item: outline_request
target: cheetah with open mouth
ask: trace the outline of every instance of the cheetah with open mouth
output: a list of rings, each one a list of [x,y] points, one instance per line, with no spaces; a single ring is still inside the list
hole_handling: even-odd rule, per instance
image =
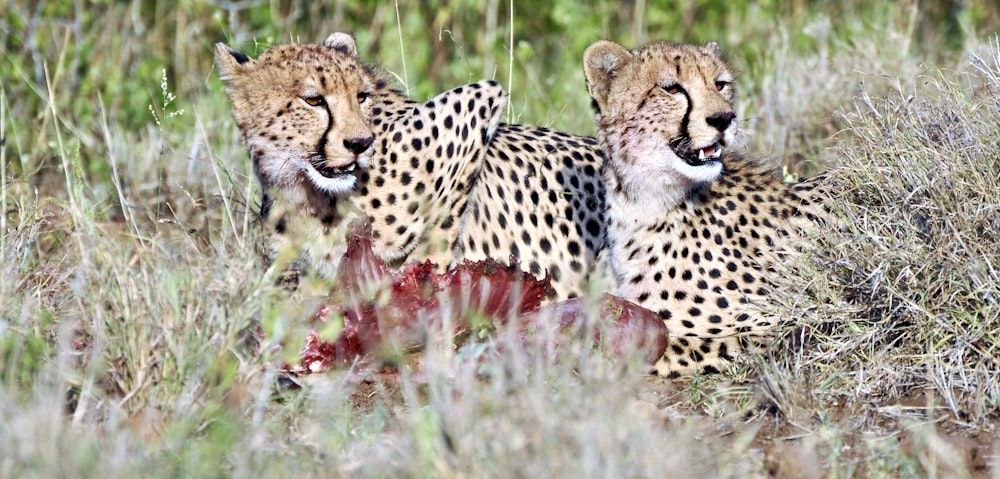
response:
[[[826,219],[823,194],[816,181],[793,185],[785,184],[777,175],[730,151],[738,126],[733,106],[735,97],[734,76],[715,42],[702,46],[661,42],[631,51],[612,41],[599,41],[585,50],[584,66],[588,90],[593,100],[600,142],[607,156],[603,174],[607,196],[607,260],[619,295],[660,314],[670,334],[668,349],[654,367],[657,374],[669,377],[692,373],[713,373],[727,366],[745,345],[765,338],[778,320],[758,308],[776,284],[775,267],[786,253],[794,250],[803,233]]]

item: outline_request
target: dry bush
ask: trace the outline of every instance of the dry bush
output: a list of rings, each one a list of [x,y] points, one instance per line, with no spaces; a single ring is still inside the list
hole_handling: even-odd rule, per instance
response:
[[[809,408],[846,401],[862,413],[864,427],[875,427],[903,417],[934,419],[943,417],[962,425],[992,430],[1000,416],[1000,380],[996,374],[1000,352],[1000,272],[1000,46],[995,38],[960,70],[916,77],[914,88],[875,99],[863,90],[856,100],[856,110],[844,118],[849,131],[830,152],[842,166],[830,175],[833,211],[842,221],[816,237],[817,246],[799,263],[794,290],[778,295],[803,322],[787,327],[786,349],[764,367],[762,386],[787,414],[807,416]]]
[[[889,15],[877,40],[873,42],[863,19],[851,19],[841,22],[821,14],[803,26],[776,29],[773,39],[764,51],[756,52],[749,64],[741,65],[748,73],[740,78],[740,86],[747,94],[741,96],[741,111],[745,112],[746,121],[742,123],[751,152],[771,156],[793,176],[811,176],[839,164],[838,159],[823,155],[824,150],[833,145],[835,134],[849,128],[843,116],[851,107],[851,97],[863,89],[874,95],[881,95],[893,89],[909,88],[909,81],[921,71],[921,58],[913,54],[915,39],[912,31],[907,29],[906,18],[896,18],[907,12],[896,12],[895,16]],[[801,43],[812,45],[808,50],[802,52]],[[795,34],[806,37],[808,41],[794,39]],[[740,65],[747,59],[734,59]]]

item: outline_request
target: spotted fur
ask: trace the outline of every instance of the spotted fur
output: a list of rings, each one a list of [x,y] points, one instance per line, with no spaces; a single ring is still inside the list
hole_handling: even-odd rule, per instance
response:
[[[538,276],[549,275],[558,300],[575,297],[587,291],[590,272],[595,264],[597,253],[603,246],[605,233],[603,220],[604,192],[599,173],[604,159],[594,139],[528,125],[502,125],[491,143],[470,204],[470,213],[464,220],[460,248],[467,259],[515,256],[525,269]]]

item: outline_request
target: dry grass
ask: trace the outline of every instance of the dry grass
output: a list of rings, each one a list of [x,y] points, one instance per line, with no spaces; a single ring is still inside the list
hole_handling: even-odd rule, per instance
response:
[[[300,392],[275,389],[275,364],[300,344],[315,298],[287,296],[273,286],[276,273],[260,265],[252,216],[257,189],[211,65],[210,43],[227,38],[240,46],[284,40],[296,30],[304,41],[347,28],[393,72],[405,54],[410,80],[436,60],[441,45],[424,38],[429,27],[444,40],[444,65],[432,81],[411,84],[418,97],[494,70],[513,84],[516,118],[581,133],[592,132],[578,59],[585,45],[601,36],[630,43],[611,21],[569,26],[618,11],[609,3],[578,12],[574,2],[553,5],[553,19],[517,16],[516,28],[556,31],[534,43],[520,37],[508,55],[503,3],[484,34],[498,44],[482,45],[470,12],[446,9],[440,18],[405,16],[397,29],[393,3],[362,7],[214,6],[195,1],[187,9],[136,0],[105,6],[110,28],[80,4],[10,2],[0,7],[0,29],[9,34],[0,53],[0,188],[0,477],[438,476],[449,477],[585,476],[796,477],[996,477],[1000,282],[1000,47],[972,33],[998,29],[995,10],[968,8],[966,48],[945,48],[902,1],[872,13],[797,11],[772,28],[773,18],[748,7],[701,29],[687,14],[683,32],[726,31],[721,39],[739,68],[750,153],[769,155],[798,174],[835,168],[833,209],[844,222],[828,232],[794,266],[793,287],[777,296],[790,321],[779,347],[727,374],[672,382],[642,376],[632,360],[611,361],[582,344],[569,344],[558,362],[546,346],[525,347],[502,334],[460,346],[431,345],[418,374],[379,386],[342,371],[321,376]],[[640,1],[651,24],[624,24],[622,30],[657,38],[673,17]],[[286,351],[258,353],[253,332],[259,325]]]
[[[962,70],[919,76],[916,88],[874,100],[863,91],[846,122],[849,133],[831,152],[844,164],[831,175],[835,196],[833,206],[844,222],[818,244],[816,274],[800,287],[826,302],[808,323],[820,330],[818,349],[832,353],[803,353],[803,361],[837,365],[840,359],[880,365],[880,369],[865,371],[862,394],[904,397],[916,390],[933,391],[942,408],[977,425],[987,426],[997,419],[1000,390],[995,374],[1000,343],[995,331],[1000,317],[997,265],[1000,260],[1000,215],[997,210],[1000,200],[1000,111],[998,73],[1000,69],[1000,51],[995,40],[974,54]]]
[[[842,221],[815,238],[816,248],[800,259],[791,289],[781,295],[788,315],[802,319],[788,325],[782,345],[760,362],[760,388],[781,416],[810,430],[827,422],[840,435],[870,436],[860,454],[882,459],[890,448],[871,439],[913,445],[908,438],[917,435],[923,451],[917,454],[914,473],[929,474],[927,461],[936,462],[939,474],[965,476],[996,463],[996,425],[1000,419],[1000,383],[996,374],[1000,352],[1000,292],[996,267],[1000,262],[1000,193],[1000,82],[1000,49],[995,38],[970,56],[958,70],[931,72],[912,78],[913,87],[874,98],[863,89],[856,98],[854,111],[844,115],[845,128],[835,146],[825,153],[842,166],[830,173],[833,210]],[[901,464],[892,474],[907,471]]]

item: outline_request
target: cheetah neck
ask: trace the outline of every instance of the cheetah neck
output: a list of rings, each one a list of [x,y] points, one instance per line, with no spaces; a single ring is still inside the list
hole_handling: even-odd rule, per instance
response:
[[[665,174],[659,163],[658,159],[652,158],[650,152],[640,149],[636,151],[615,141],[605,141],[602,146],[608,154],[608,160],[604,167],[603,176],[607,193],[607,214],[612,226],[617,225],[625,225],[644,226],[660,222],[683,203],[694,191],[707,184],[703,182],[695,182],[678,174]]]
[[[629,142],[615,139],[615,135],[609,135],[610,141],[603,139],[603,146],[609,157],[603,171],[606,193],[606,225],[609,265],[619,282],[623,281],[625,272],[648,271],[650,265],[636,264],[631,253],[638,243],[650,246],[649,241],[658,242],[663,228],[672,228],[686,220],[692,206],[688,199],[711,183],[694,182],[678,174],[664,174],[660,154],[643,147],[629,148]]]
[[[604,179],[607,190],[607,212],[610,219],[618,219],[624,222],[644,225],[657,222],[667,213],[679,207],[697,185],[662,185],[650,186],[642,185],[643,181],[629,181],[629,172],[622,172],[614,165],[608,165],[604,172]]]

